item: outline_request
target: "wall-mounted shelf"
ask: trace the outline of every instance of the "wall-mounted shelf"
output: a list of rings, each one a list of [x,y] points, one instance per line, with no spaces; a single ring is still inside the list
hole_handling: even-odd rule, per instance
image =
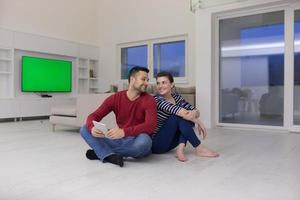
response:
[[[95,46],[64,40],[46,37],[29,33],[24,33],[0,28],[0,112],[0,118],[12,118],[36,116],[43,116],[50,115],[50,108],[55,105],[75,103],[75,98],[78,93],[87,93],[97,91],[97,89],[90,89],[90,81],[92,85],[96,80],[90,80],[90,67],[95,65],[96,79],[98,76],[98,69],[99,48]],[[47,57],[55,59],[68,60],[72,61],[72,92],[68,93],[53,93],[51,98],[42,98],[31,92],[21,92],[21,59],[23,55],[27,55],[39,57]],[[91,85],[93,88],[98,86]]]
[[[78,94],[96,93],[98,91],[99,87],[98,82],[99,82],[98,75],[99,77],[98,70],[99,66],[98,65],[98,61],[94,59],[86,58],[78,58],[77,61],[78,66],[77,69],[78,69],[77,72],[78,76],[77,81]]]
[[[2,47],[0,47],[0,98],[13,98],[14,91],[14,87],[13,83],[14,83],[13,79],[14,77],[12,76],[14,68],[13,63],[13,49]]]

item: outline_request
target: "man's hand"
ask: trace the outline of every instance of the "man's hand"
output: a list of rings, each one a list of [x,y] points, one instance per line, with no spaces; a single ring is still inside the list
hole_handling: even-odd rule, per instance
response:
[[[94,137],[102,138],[106,137],[105,136],[102,131],[101,131],[98,129],[94,127],[91,129],[91,132]]]
[[[107,132],[107,136],[112,139],[119,139],[124,137],[125,135],[124,130],[118,127],[111,129]]]

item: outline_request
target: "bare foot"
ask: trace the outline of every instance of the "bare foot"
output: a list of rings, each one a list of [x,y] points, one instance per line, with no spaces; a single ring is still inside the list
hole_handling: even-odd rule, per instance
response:
[[[200,157],[218,157],[219,155],[219,154],[207,148],[202,145],[199,145],[196,149],[196,155]]]
[[[179,144],[179,145],[176,151],[176,157],[179,161],[184,162],[188,160],[185,156],[184,154],[184,150],[185,144]]]

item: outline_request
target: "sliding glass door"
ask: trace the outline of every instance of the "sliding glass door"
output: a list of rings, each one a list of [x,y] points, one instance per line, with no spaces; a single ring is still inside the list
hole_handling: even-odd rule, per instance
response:
[[[223,16],[218,16],[218,71],[218,118],[217,124],[224,126],[241,126],[270,127],[300,132],[300,2],[280,9],[256,13],[252,9],[251,14],[238,15],[234,17]]]
[[[296,10],[294,14],[294,93],[294,101],[293,108],[294,106],[293,113],[293,121],[294,125],[299,126],[300,126],[300,9],[298,10]]]
[[[284,102],[284,10],[266,13],[223,19],[219,20],[219,123],[232,124],[247,124],[254,125],[283,126]]]

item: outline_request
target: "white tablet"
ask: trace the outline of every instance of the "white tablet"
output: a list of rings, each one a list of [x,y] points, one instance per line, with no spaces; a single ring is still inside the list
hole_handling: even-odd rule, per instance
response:
[[[103,132],[103,135],[104,133],[106,137],[106,133],[108,132],[108,130],[105,124],[101,123],[102,122],[93,121],[94,126],[98,129]]]

